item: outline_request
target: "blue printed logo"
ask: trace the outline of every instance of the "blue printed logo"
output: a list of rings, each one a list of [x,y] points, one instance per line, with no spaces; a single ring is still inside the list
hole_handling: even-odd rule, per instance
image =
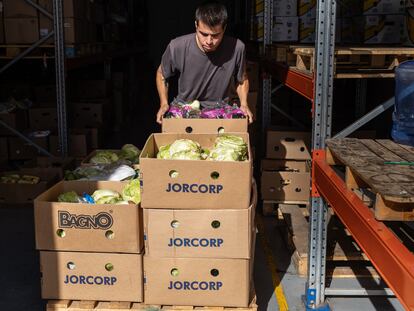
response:
[[[195,291],[200,290],[219,291],[223,285],[223,283],[221,282],[215,282],[209,281],[211,282],[204,281],[198,282],[200,281],[170,281],[169,284],[168,289],[171,290],[190,290]]]
[[[190,238],[170,238],[168,246],[171,247],[221,247],[224,242],[224,240],[220,238]]]
[[[93,285],[104,285],[110,286],[115,285],[116,281],[117,283],[117,278],[115,277],[90,276],[79,275],[66,275],[64,282],[66,284],[72,284]]]
[[[166,192],[173,192],[194,193],[200,193],[219,194],[223,189],[223,185],[215,185],[209,184],[211,185],[201,184],[189,184],[183,183],[185,184],[173,183],[175,184],[168,183],[167,187]]]

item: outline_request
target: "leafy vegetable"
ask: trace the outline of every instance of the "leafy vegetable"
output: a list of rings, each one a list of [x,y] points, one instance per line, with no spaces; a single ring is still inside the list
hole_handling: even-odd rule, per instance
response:
[[[122,148],[120,152],[119,156],[121,159],[125,159],[130,161],[133,163],[138,163],[139,156],[141,152],[137,147],[131,144],[125,144]]]
[[[109,164],[118,161],[119,159],[118,155],[114,152],[113,151],[101,150],[103,151],[98,151],[95,156],[93,156],[90,160],[91,163],[96,164]]]
[[[58,196],[58,202],[76,203],[78,203],[82,201],[81,199],[75,191],[71,191],[63,193]]]
[[[112,190],[100,189],[101,190],[96,190],[92,195],[92,197],[96,204],[116,204],[117,202],[122,200],[122,199],[121,195],[117,192]]]
[[[201,156],[202,150],[200,144],[191,140],[187,139],[179,139],[174,142],[170,145],[161,146],[157,155],[157,158],[162,159],[170,159],[191,160],[201,160]]]
[[[140,191],[140,182],[138,179],[134,179],[129,182],[124,188],[122,192],[122,196],[125,201],[131,201],[135,203],[135,204],[139,204],[141,200]]]
[[[248,150],[247,145],[241,137],[232,135],[221,135],[216,139],[214,148],[210,151],[209,160],[224,161],[243,161],[247,159],[247,154]]]

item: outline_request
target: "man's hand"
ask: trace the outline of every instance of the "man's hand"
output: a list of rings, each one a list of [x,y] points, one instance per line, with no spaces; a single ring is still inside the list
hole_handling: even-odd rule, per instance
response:
[[[248,118],[248,120],[250,124],[253,123],[253,115],[248,106],[246,105],[241,105],[240,108],[243,112]]]
[[[167,104],[162,104],[160,107],[160,108],[157,114],[156,119],[157,123],[162,124],[162,119],[164,115],[169,109],[169,105]]]

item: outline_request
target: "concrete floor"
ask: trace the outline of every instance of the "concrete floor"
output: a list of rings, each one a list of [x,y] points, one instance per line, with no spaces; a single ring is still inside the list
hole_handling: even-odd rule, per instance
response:
[[[45,302],[40,299],[40,279],[38,253],[34,248],[33,208],[29,207],[24,208],[18,207],[5,207],[0,205],[0,246],[3,252],[0,258],[0,264],[2,271],[0,278],[0,311],[45,311]],[[274,311],[279,310],[278,301],[285,299],[289,310],[305,310],[300,296],[304,294],[305,284],[305,278],[298,277],[292,264],[290,255],[286,248],[274,219],[270,217],[260,217],[262,227],[257,238],[255,257],[255,284],[259,311],[269,310]],[[329,298],[331,308],[336,311],[344,311],[357,310],[361,311],[370,310],[391,311],[403,309],[396,299],[379,297],[373,298],[361,298]],[[283,290],[282,294],[276,299],[274,282],[279,290]],[[272,268],[278,272],[272,274]],[[281,284],[277,284],[277,279],[281,280]]]

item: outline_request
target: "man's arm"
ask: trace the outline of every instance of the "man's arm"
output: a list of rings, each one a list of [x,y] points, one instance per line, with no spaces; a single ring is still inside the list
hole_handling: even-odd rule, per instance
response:
[[[161,65],[158,68],[156,75],[156,85],[160,100],[160,107],[156,118],[158,123],[162,125],[162,119],[163,115],[167,112],[169,108],[168,99],[168,83],[167,81],[162,74]]]
[[[243,82],[239,83],[236,90],[239,98],[240,100],[240,108],[247,116],[250,124],[253,122],[253,115],[248,106],[247,98],[248,96],[249,88],[249,84],[248,77],[246,72],[244,72],[243,75]]]

